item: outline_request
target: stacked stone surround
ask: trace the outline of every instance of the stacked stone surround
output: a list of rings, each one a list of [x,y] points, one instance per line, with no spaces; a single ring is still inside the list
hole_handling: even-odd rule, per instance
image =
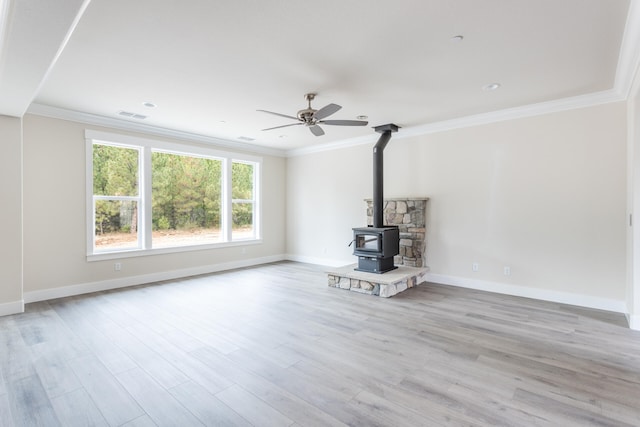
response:
[[[411,267],[423,267],[425,264],[424,256],[425,252],[426,232],[426,205],[429,198],[393,198],[391,199],[385,199],[383,210],[384,225],[391,225],[399,227],[400,237],[400,253],[394,259],[395,266],[403,265]],[[367,225],[373,225],[373,203],[372,199],[365,199],[367,206]]]

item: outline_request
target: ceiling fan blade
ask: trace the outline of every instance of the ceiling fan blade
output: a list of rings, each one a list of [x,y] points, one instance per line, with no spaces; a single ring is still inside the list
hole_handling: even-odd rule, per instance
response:
[[[264,129],[262,129],[262,131],[266,131],[275,129],[287,127],[292,126],[301,125],[304,123],[294,123],[290,124],[284,125],[268,128]]]
[[[334,104],[333,103],[325,106],[315,112],[314,117],[316,120],[320,120],[333,114],[342,108],[340,105]]]
[[[269,111],[265,110],[255,110],[257,111],[266,113],[283,117],[288,118],[295,120],[300,120],[296,117],[287,115],[279,113]]]
[[[316,136],[321,136],[325,134],[321,127],[316,125],[313,125],[309,127],[310,131]]]
[[[319,123],[330,125],[351,126],[365,126],[369,123],[367,121],[349,120],[325,120],[323,121],[319,121]]]

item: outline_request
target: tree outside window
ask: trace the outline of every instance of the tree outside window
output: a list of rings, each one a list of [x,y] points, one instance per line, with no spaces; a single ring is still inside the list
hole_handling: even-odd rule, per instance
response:
[[[232,164],[232,236],[233,240],[251,238],[255,237],[254,216],[255,194],[254,190],[255,182],[255,169],[254,164],[234,161]]]
[[[152,208],[153,248],[220,242],[222,238],[221,231],[222,199],[222,161],[218,159],[201,158],[162,152],[152,152]]]
[[[149,145],[137,146],[90,140],[92,203],[90,210],[93,217],[92,243],[89,254],[97,253],[168,248],[222,243],[230,241],[257,239],[257,170],[259,162],[170,150]],[[230,183],[225,183],[226,177],[230,177]]]
[[[140,247],[138,230],[139,216],[139,189],[140,151],[137,149],[95,144],[93,152],[93,205],[95,228],[94,249],[128,249]]]

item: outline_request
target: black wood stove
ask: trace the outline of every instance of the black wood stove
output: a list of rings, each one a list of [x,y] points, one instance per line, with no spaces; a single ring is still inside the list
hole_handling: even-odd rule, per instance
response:
[[[374,127],[381,135],[373,150],[373,169],[374,173],[373,182],[373,226],[353,228],[353,233],[354,255],[358,257],[358,266],[355,270],[374,273],[384,273],[395,269],[394,256],[399,254],[399,230],[397,226],[384,226],[383,210],[384,206],[383,189],[383,151],[391,137],[392,132],[398,131],[398,126],[391,124]]]

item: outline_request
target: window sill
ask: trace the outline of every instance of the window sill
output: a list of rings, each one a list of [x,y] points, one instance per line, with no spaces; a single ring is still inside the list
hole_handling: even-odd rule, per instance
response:
[[[252,245],[262,244],[262,239],[257,239],[253,240],[247,239],[247,240],[219,243],[199,245],[183,246],[152,249],[136,249],[107,252],[99,252],[87,254],[87,262],[139,257],[177,253],[207,250]]]

